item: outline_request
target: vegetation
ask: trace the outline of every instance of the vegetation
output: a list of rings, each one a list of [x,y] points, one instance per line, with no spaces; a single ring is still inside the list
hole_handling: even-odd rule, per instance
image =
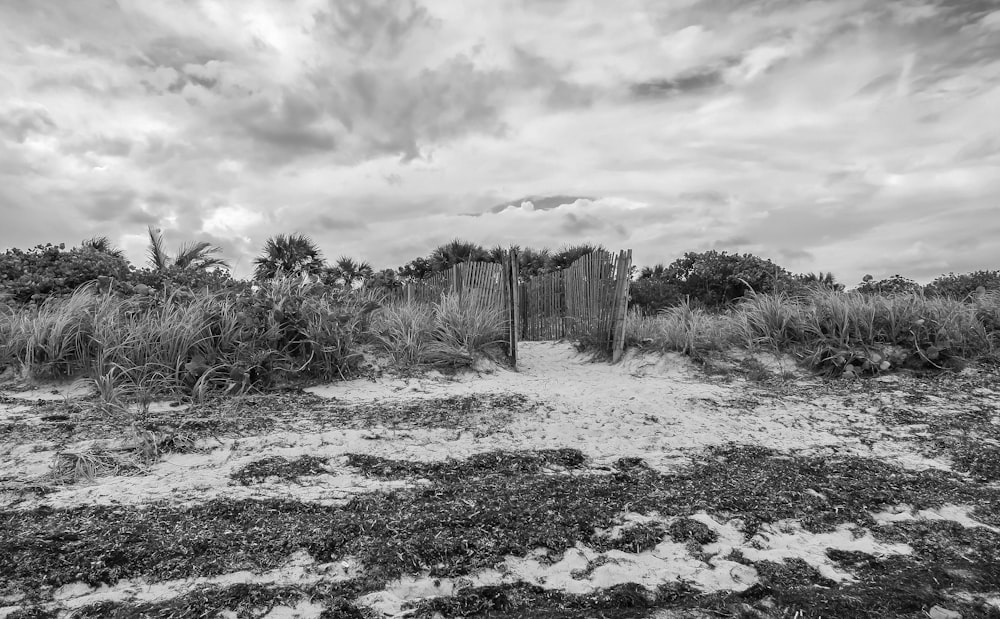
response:
[[[266,281],[276,277],[280,274],[289,275],[319,275],[323,270],[324,266],[321,252],[317,245],[305,235],[299,234],[279,234],[267,239],[264,246],[262,254],[254,260],[255,267],[254,278],[259,281]]]
[[[149,226],[148,233],[150,240],[147,252],[149,265],[154,269],[162,272],[172,267],[181,270],[205,271],[220,267],[229,268],[227,261],[213,254],[219,253],[222,249],[207,242],[197,242],[186,244],[180,247],[173,257],[167,254],[162,232]]]
[[[270,237],[255,262],[254,285],[231,278],[214,246],[204,242],[189,243],[168,256],[160,232],[149,228],[149,268],[134,268],[105,236],[88,239],[76,247],[41,245],[29,250],[9,249],[0,256],[0,292],[11,305],[0,315],[0,365],[14,364],[30,376],[87,374],[120,387],[157,391],[256,388],[283,374],[333,378],[357,372],[365,344],[377,347],[400,365],[469,366],[478,356],[501,356],[507,328],[503,315],[472,296],[445,295],[432,304],[391,303],[403,283],[469,260],[502,260],[509,250],[499,245],[489,249],[457,238],[395,270],[374,271],[370,264],[345,255],[328,266],[314,241],[299,233]],[[712,251],[687,253],[673,262],[641,269],[632,285],[626,336],[628,344],[698,357],[734,346],[792,353],[817,370],[833,374],[874,374],[898,367],[956,370],[971,361],[997,362],[1000,325],[1000,270],[941,276],[924,288],[900,275],[877,281],[869,276],[850,293],[829,273],[794,275],[772,261],[748,254]],[[579,244],[553,251],[516,247],[523,278],[561,269],[600,246]]]
[[[1000,362],[1000,292],[984,293],[968,300],[926,296],[919,293],[880,295],[857,291],[842,293],[820,286],[793,296],[783,292],[751,295],[727,311],[711,313],[684,303],[652,317],[633,310],[626,323],[626,340],[632,344],[658,350],[676,351],[695,356],[737,345],[753,350],[763,349],[794,354],[812,368],[831,374],[870,375],[901,367],[923,370],[959,370],[969,361]]]

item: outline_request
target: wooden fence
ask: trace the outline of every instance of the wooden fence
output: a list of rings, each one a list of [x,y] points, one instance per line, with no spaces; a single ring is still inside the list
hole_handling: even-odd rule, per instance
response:
[[[585,255],[563,270],[534,277],[522,284],[520,309],[523,324],[521,334],[523,340],[585,339],[607,351],[616,363],[620,358],[624,347],[624,325],[629,287],[629,271],[631,264],[631,250],[620,252],[616,258],[607,252],[599,251]]]
[[[411,302],[438,302],[444,294],[458,294],[462,300],[475,297],[479,303],[496,308],[503,313],[509,326],[507,346],[511,362],[516,368],[518,340],[534,341],[567,339],[587,340],[608,352],[615,363],[620,359],[624,348],[624,326],[629,290],[629,272],[631,265],[631,250],[622,251],[616,257],[605,251],[598,251],[581,257],[566,269],[536,276],[519,284],[517,252],[511,250],[501,263],[472,262],[459,264],[447,270],[407,284],[392,295],[395,300]]]

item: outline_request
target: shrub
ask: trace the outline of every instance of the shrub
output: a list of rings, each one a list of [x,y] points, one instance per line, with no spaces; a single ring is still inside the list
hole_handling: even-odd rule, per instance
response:
[[[659,277],[641,277],[630,284],[630,295],[629,306],[645,315],[654,316],[660,311],[680,303],[684,298],[676,281]]]
[[[749,254],[738,255],[712,250],[701,253],[689,252],[666,268],[663,278],[676,282],[678,293],[709,307],[718,307],[728,304],[749,292],[766,293],[778,290],[789,283],[792,277],[788,271],[768,260]]]
[[[866,276],[865,280],[856,288],[856,292],[869,295],[884,295],[907,294],[918,293],[922,291],[922,287],[914,281],[897,274],[891,277],[876,281],[870,276]]]
[[[953,273],[940,276],[927,285],[925,292],[930,296],[935,296],[965,299],[976,293],[981,288],[986,291],[1000,291],[1000,270],[980,270],[974,272],[957,275]]]
[[[56,245],[46,244],[25,251],[16,248],[7,250],[0,256],[0,289],[15,302],[40,304],[51,296],[66,296],[85,283],[98,280],[105,284],[127,279],[129,272],[129,264],[123,257],[86,246],[66,249],[65,244]]]
[[[181,289],[196,291],[207,289],[213,291],[219,291],[229,288],[238,287],[242,284],[234,280],[227,269],[218,269],[208,270],[184,268],[172,265],[163,269],[157,270],[145,268],[139,269],[133,268],[128,275],[126,284],[119,288],[124,292],[147,294],[151,292],[162,291],[169,293]]]

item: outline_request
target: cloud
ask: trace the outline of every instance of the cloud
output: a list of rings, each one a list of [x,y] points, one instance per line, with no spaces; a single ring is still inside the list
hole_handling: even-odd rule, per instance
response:
[[[638,98],[655,98],[679,96],[690,93],[698,93],[715,87],[723,83],[723,77],[722,72],[716,69],[706,69],[685,74],[669,79],[661,79],[636,83],[631,86],[631,93]]]
[[[46,110],[40,107],[14,107],[4,111],[0,117],[0,136],[16,142],[23,143],[33,135],[43,136],[57,129],[57,125]]]
[[[204,239],[222,245],[244,275],[268,235],[297,231],[309,234],[331,255],[350,254],[382,267],[396,265],[458,235],[483,243],[553,246],[587,241],[634,249],[637,263],[667,262],[690,250],[752,251],[801,270],[832,270],[845,282],[884,268],[927,279],[935,269],[988,268],[999,186],[995,179],[1000,153],[1000,20],[996,3],[984,0],[922,0],[817,2],[705,0],[677,2],[581,0],[572,4],[505,0],[490,3],[291,0],[281,4],[214,0],[192,3],[82,0],[68,4],[0,2],[0,217],[0,247],[108,234],[141,261],[145,225],[161,226],[172,244]]]

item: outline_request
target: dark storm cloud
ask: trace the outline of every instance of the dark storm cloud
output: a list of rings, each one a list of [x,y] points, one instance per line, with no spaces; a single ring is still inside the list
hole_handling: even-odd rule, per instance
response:
[[[162,67],[170,67],[180,72],[188,65],[204,65],[214,60],[225,60],[231,55],[222,48],[213,45],[209,42],[195,37],[173,35],[154,38],[143,45],[139,53],[129,58],[128,63],[134,65],[146,66],[151,68]]]
[[[317,35],[328,38],[339,48],[360,56],[381,55],[395,56],[403,50],[403,41],[409,33],[417,29],[433,25],[433,20],[424,8],[412,0],[330,0],[326,6],[314,15]]]
[[[137,197],[137,192],[133,190],[120,188],[115,188],[97,191],[82,197],[80,211],[90,222],[109,222],[130,219],[131,215],[141,210],[136,203]]]
[[[364,230],[367,226],[365,222],[355,219],[338,217],[328,214],[321,214],[313,219],[312,223],[307,227],[310,229],[316,228],[326,231],[336,230],[343,231],[355,231]]]
[[[322,125],[326,113],[322,104],[315,95],[309,96],[303,93],[286,89],[274,99],[259,98],[232,114],[237,128],[244,130],[245,135],[260,145],[274,150],[273,155],[280,157],[332,150],[336,145],[335,133]]]
[[[33,134],[44,135],[57,129],[57,125],[45,108],[35,107],[19,107],[0,114],[0,136],[19,143],[23,143]]]
[[[708,68],[694,71],[671,78],[653,80],[632,84],[630,88],[632,95],[641,99],[649,99],[668,98],[690,94],[700,93],[714,88],[723,83],[722,73],[718,69]]]

